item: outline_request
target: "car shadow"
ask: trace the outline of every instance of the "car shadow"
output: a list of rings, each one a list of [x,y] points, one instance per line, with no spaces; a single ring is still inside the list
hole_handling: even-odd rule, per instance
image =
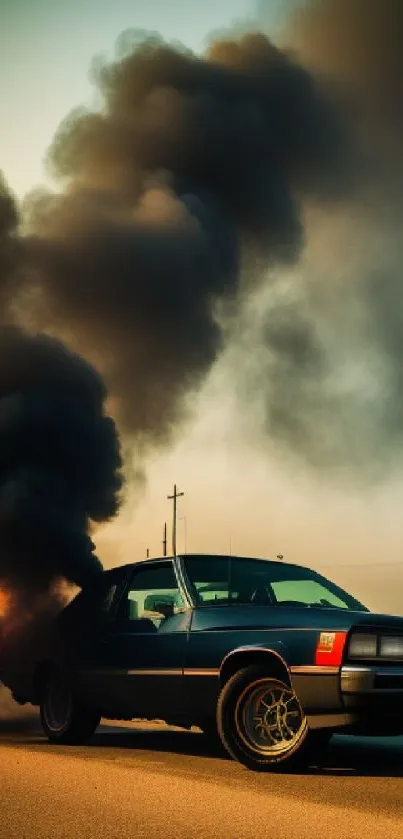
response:
[[[393,777],[398,778],[403,777],[403,738],[364,738],[341,736],[334,737],[329,745],[321,754],[315,766],[310,767],[310,773],[319,773],[323,775],[369,777]]]
[[[119,727],[116,731],[107,726],[101,726],[90,742],[92,746],[98,748],[116,748],[166,753],[199,757],[221,758],[225,760],[231,760],[218,740],[214,741],[204,735],[199,731],[191,731],[161,727],[153,729],[140,727],[123,729]]]
[[[316,754],[310,765],[300,770],[293,770],[293,774],[316,774],[340,776],[403,777],[403,738],[358,738],[343,736],[334,736],[326,749]],[[91,744],[94,748],[114,748],[127,749],[209,758],[217,758],[227,762],[231,760],[219,742],[214,742],[198,731],[185,731],[178,729],[127,729],[119,728],[115,731],[111,728],[102,726],[92,739]]]

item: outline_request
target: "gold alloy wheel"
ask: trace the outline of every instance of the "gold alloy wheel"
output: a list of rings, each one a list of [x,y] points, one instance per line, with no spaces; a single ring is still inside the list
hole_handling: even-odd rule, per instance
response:
[[[262,756],[279,756],[284,752],[288,752],[298,741],[306,728],[307,722],[297,697],[291,687],[272,680],[268,678],[262,678],[246,686],[238,698],[235,709],[235,723],[238,735],[247,748]]]

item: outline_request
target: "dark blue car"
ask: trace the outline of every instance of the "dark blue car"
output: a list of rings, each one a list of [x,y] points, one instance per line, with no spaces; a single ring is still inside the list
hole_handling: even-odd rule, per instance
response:
[[[39,703],[44,730],[51,740],[66,743],[81,743],[93,734],[102,717],[117,719],[148,718],[186,727],[197,726],[210,735],[218,735],[231,756],[252,769],[272,769],[308,757],[313,746],[325,743],[335,731],[381,734],[403,733],[403,618],[373,614],[349,594],[309,568],[277,561],[225,556],[195,555],[146,561],[102,573],[97,587],[82,591],[56,619],[51,640],[33,665],[21,664],[6,678],[20,701]]]

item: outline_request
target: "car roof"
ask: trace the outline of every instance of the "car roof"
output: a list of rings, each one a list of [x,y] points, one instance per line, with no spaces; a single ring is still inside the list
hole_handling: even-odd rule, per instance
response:
[[[154,565],[168,561],[172,561],[176,558],[184,559],[191,558],[205,559],[214,558],[218,558],[235,560],[258,561],[269,563],[273,566],[281,567],[284,566],[291,567],[302,570],[310,570],[307,566],[303,566],[295,563],[285,562],[282,560],[275,560],[265,557],[250,556],[204,553],[182,553],[174,557],[174,555],[158,557],[150,557],[120,566],[116,566],[113,570],[124,569],[129,570],[140,565],[146,565],[150,564]]]

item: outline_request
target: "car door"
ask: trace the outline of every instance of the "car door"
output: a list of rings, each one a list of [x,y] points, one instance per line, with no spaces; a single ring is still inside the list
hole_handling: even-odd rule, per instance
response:
[[[113,622],[97,642],[92,655],[92,664],[98,675],[93,684],[97,683],[97,693],[103,712],[117,716],[158,718],[179,717],[186,714],[186,706],[183,673],[191,611],[184,592],[180,589],[172,560],[143,563],[134,568]]]
[[[126,566],[116,569],[105,571],[96,580],[77,595],[56,619],[55,634],[53,641],[54,653],[68,672],[74,688],[80,699],[85,705],[96,706],[104,688],[102,668],[102,641],[114,625],[120,601],[127,587],[129,571]]]

